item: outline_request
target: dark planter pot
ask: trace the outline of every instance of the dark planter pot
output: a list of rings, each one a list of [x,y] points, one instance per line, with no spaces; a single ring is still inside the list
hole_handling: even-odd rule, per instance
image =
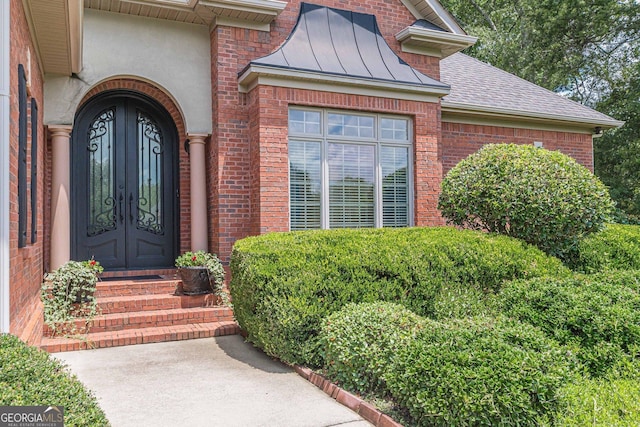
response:
[[[213,293],[213,290],[211,285],[207,268],[201,267],[179,267],[178,272],[183,284],[183,293],[187,295],[195,295]]]

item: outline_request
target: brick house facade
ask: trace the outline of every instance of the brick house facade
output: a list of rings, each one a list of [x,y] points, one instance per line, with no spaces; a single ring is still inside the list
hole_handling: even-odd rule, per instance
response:
[[[0,11],[3,74],[0,151],[0,332],[11,332],[33,344],[42,337],[42,309],[38,298],[42,275],[69,260],[94,256],[112,271],[154,271],[171,267],[174,256],[188,250],[208,249],[228,261],[234,241],[250,235],[307,228],[354,226],[423,226],[444,224],[437,208],[440,181],[449,169],[486,143],[512,142],[539,145],[568,154],[587,167],[593,168],[592,137],[619,122],[457,52],[476,42],[436,0],[313,0],[311,4],[298,1],[160,0],[7,0]],[[20,106],[19,65],[26,71],[27,105],[25,118]],[[20,161],[25,162],[27,176],[20,176]],[[21,120],[27,123],[27,133],[21,137]],[[354,35],[337,33],[352,28]]]

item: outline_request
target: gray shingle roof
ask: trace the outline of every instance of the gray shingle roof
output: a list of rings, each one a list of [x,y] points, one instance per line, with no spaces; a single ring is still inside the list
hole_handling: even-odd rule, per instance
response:
[[[252,61],[248,66],[255,65],[366,79],[371,80],[403,83],[423,87],[430,87],[446,91],[449,87],[413,68],[395,54],[381,34],[377,24],[375,15],[354,12],[310,4],[302,2],[297,24],[283,45],[271,54]]]
[[[466,109],[474,108],[506,111],[518,116],[541,118],[556,118],[562,121],[568,121],[606,127],[614,127],[619,126],[623,123],[592,109],[570,100],[507,72],[461,53],[457,53],[446,58],[441,61],[441,81],[450,85],[451,89],[450,93],[444,97],[442,102],[443,108],[450,107]]]

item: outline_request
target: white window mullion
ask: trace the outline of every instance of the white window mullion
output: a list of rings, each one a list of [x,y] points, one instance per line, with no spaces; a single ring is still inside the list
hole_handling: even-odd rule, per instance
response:
[[[325,137],[322,142],[322,154],[321,158],[322,170],[322,206],[321,213],[322,229],[329,229],[329,174],[328,169],[327,142]]]

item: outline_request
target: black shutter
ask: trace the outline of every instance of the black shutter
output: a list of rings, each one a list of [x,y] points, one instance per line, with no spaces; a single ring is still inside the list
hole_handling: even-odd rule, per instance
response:
[[[23,65],[19,64],[18,70],[19,98],[19,129],[18,140],[19,144],[18,149],[18,205],[19,225],[18,248],[25,247],[27,242],[27,195],[26,190],[27,178],[26,174],[27,158],[27,92],[25,71]]]
[[[36,99],[32,97],[31,102],[31,180],[30,184],[31,200],[31,244],[35,243],[37,239],[37,201],[38,197],[37,172],[38,132],[38,108]]]

